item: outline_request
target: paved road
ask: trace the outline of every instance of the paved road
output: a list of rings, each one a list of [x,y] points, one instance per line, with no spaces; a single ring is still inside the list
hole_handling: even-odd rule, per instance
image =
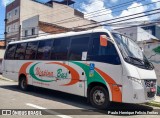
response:
[[[92,107],[88,104],[85,98],[67,94],[59,92],[49,90],[40,88],[32,87],[32,90],[31,90],[27,92],[22,92],[18,87],[16,82],[9,81],[5,81],[0,79],[0,109],[33,109],[37,110],[39,109],[43,109],[42,111],[49,114],[54,114],[54,117],[53,115],[39,116],[34,116],[36,117],[38,118],[43,117],[49,117],[54,118],[52,117],[59,118],[79,118],[83,116],[80,114],[84,114],[83,117],[98,118],[103,118],[105,117],[110,118],[117,117],[122,118],[125,116],[123,115],[115,115],[117,114],[111,115],[106,115],[107,111],[97,111],[95,112]],[[112,103],[112,105],[109,110],[123,110],[125,111],[138,109],[136,110],[142,112],[141,109],[149,111],[153,111],[153,109],[157,109],[158,108],[142,105],[128,104],[124,104]],[[148,118],[153,118],[160,117],[157,115],[130,115],[129,117],[135,118],[139,118],[143,117]],[[26,116],[31,118],[34,117],[32,116]],[[86,110],[91,108],[91,111]],[[12,116],[13,118],[15,117],[16,118],[18,116]],[[60,110],[55,110],[57,109],[62,109]],[[6,117],[8,116],[4,116],[2,117]]]

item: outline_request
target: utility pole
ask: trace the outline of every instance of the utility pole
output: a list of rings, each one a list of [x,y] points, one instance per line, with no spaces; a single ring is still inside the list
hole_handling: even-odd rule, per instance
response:
[[[5,13],[5,19],[4,20],[5,24],[5,28],[4,31],[5,29],[4,33],[5,43],[4,41],[5,45],[4,43],[6,49],[7,43],[7,30],[6,25],[7,27],[7,22],[6,11]]]

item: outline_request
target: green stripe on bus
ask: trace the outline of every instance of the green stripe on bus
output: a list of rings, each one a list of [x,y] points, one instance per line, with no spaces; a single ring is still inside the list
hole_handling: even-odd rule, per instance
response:
[[[96,70],[94,70],[94,76],[92,77],[89,76],[90,68],[90,67],[85,64],[77,62],[70,62],[72,63],[79,66],[80,67],[85,71],[87,78],[87,85],[88,85],[93,82],[98,82],[102,83],[106,85],[106,83],[99,73],[96,72]]]

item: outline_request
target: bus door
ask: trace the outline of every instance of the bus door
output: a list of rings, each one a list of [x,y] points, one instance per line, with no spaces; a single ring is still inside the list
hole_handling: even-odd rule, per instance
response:
[[[86,71],[84,66],[86,65],[88,49],[89,45],[90,35],[82,35],[78,36],[75,36],[71,38],[71,44],[69,54],[69,65],[72,69],[70,81],[70,89],[71,87],[70,92],[72,92],[74,94],[82,96],[85,96],[86,79]]]

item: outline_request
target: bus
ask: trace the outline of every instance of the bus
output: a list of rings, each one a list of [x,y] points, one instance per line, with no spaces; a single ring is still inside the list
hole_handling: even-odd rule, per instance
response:
[[[112,32],[105,29],[96,29],[92,30],[77,32],[71,32],[59,34],[51,35],[44,36],[26,40],[11,42],[8,45],[5,54],[3,62],[3,76],[11,79],[18,82],[20,89],[24,90],[24,91],[28,89],[29,85],[34,86],[50,89],[63,92],[80,96],[86,97],[89,102],[95,107],[99,109],[103,109],[108,108],[111,102],[128,103],[142,103],[150,101],[154,99],[156,94],[157,84],[156,79],[156,75],[154,70],[154,66],[149,62],[137,44],[126,36],[122,34],[116,32]]]

